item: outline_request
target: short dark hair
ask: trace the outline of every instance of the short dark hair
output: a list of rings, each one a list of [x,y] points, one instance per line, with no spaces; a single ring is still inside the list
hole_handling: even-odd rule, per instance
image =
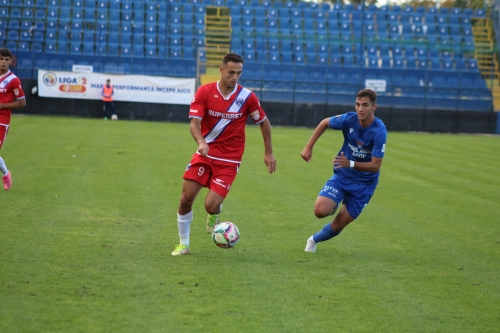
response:
[[[244,62],[241,56],[237,54],[231,53],[229,53],[225,55],[222,61],[222,64],[225,65],[229,62],[240,63],[242,63],[243,65]]]
[[[372,103],[372,104],[376,104],[377,97],[376,92],[370,89],[363,89],[359,91],[356,96],[356,99],[366,97],[368,97]]]
[[[0,56],[4,57],[8,57],[13,58],[13,56],[11,52],[8,48],[0,48]]]

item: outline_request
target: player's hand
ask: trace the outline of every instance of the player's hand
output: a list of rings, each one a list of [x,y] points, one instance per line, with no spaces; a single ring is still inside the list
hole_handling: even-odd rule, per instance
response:
[[[344,155],[342,151],[341,154],[336,156],[335,157],[333,161],[332,160],[335,169],[346,167],[350,167],[350,162]]]
[[[199,143],[197,152],[204,157],[207,157],[209,149],[208,144],[204,141],[200,143]]]
[[[270,154],[266,154],[265,153],[264,162],[268,168],[270,174],[274,173],[276,170],[276,160],[273,154],[271,153]]]
[[[310,148],[307,146],[306,146],[301,153],[301,156],[303,160],[309,163],[310,161],[311,163],[312,155],[312,148]]]

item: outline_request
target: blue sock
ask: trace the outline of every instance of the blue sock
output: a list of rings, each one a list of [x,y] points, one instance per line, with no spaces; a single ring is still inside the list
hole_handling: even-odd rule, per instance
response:
[[[332,228],[332,227],[331,223],[329,223],[324,226],[322,230],[313,235],[313,239],[316,243],[328,240],[338,235],[341,231],[335,232]]]

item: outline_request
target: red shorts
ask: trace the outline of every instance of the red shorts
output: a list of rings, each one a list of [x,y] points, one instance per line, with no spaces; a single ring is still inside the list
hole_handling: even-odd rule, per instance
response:
[[[9,126],[7,125],[1,125],[0,123],[0,150],[6,138],[8,132]]]
[[[226,197],[237,174],[239,167],[239,163],[234,163],[216,160],[210,158],[204,157],[199,154],[195,153],[191,161],[188,165],[184,174],[183,178],[195,181],[215,192],[224,198]]]

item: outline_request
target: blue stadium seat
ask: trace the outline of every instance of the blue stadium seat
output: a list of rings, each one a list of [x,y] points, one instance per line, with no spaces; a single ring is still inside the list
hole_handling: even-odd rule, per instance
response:
[[[156,59],[157,57],[156,46],[146,46],[146,48],[145,57],[149,59]]]
[[[9,30],[7,34],[7,39],[11,41],[15,41],[19,40],[19,35],[18,31],[14,30]]]
[[[118,57],[119,55],[119,50],[118,45],[112,45],[108,44],[107,49],[107,56],[114,57]]]
[[[20,27],[20,21],[18,20],[13,20],[11,19],[8,23],[8,29],[11,30],[18,30]]]
[[[72,55],[81,55],[82,53],[81,45],[80,43],[74,44],[73,42],[70,46],[70,52],[68,52]]]
[[[46,18],[46,14],[45,10],[41,9],[37,9],[35,12],[35,14],[34,18],[37,20],[45,20]]]
[[[34,6],[35,8],[44,9],[47,7],[47,1],[45,0],[36,0]]]
[[[106,10],[107,12],[108,8],[108,1],[106,0],[98,0],[97,3],[97,10]]]
[[[117,74],[118,70],[116,63],[110,62],[106,63],[105,63],[103,72],[109,74]]]
[[[46,42],[45,45],[44,52],[48,54],[55,54],[57,49],[56,44],[55,42]]]
[[[117,67],[117,72],[121,74],[131,74],[132,72],[131,66],[130,63],[126,62],[121,62]]]
[[[95,53],[94,48],[94,44],[92,43],[85,43],[84,41],[83,46],[82,54],[85,55],[93,56]]]
[[[111,33],[108,35],[108,39],[107,44],[110,45],[115,46],[119,45],[119,35],[117,34]]]
[[[145,54],[144,53],[144,47],[141,45],[134,45],[133,48],[133,53],[134,57],[139,58],[144,58]]]
[[[29,42],[22,41],[20,42],[19,42],[17,50],[18,50],[18,52],[31,52]]]
[[[130,45],[125,45],[127,46],[122,46],[120,47],[120,51],[119,56],[122,57],[131,57],[132,55],[132,50]]]
[[[35,69],[49,70],[49,64],[47,60],[45,59],[39,59],[35,61]]]
[[[48,69],[58,71],[62,71],[63,69],[63,65],[62,61],[61,61],[57,59],[51,59],[48,65]]]
[[[7,17],[14,18],[19,18],[20,20],[22,13],[20,8],[12,8],[10,11],[10,16]],[[3,17],[3,12],[2,15]]]

